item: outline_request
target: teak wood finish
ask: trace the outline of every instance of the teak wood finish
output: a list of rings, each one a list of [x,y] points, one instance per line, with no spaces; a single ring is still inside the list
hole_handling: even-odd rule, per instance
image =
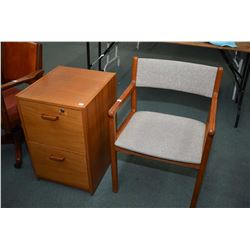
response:
[[[71,152],[54,147],[33,142],[30,142],[29,145],[30,151],[32,155],[32,158],[35,164],[39,178],[43,178],[62,183],[66,183],[72,186],[78,187],[89,190],[89,185],[88,170],[87,166],[86,157],[82,155],[75,152]]]
[[[109,111],[110,144],[111,152],[112,183],[113,192],[118,192],[118,183],[117,160],[117,152],[119,151],[124,153],[146,158],[156,160],[181,166],[186,167],[192,168],[198,170],[198,172],[194,189],[191,202],[190,207],[195,207],[197,202],[200,191],[205,170],[211,146],[213,137],[215,132],[216,122],[216,115],[218,99],[218,95],[223,71],[223,67],[218,67],[210,108],[210,109],[206,126],[201,163],[197,164],[182,162],[175,161],[163,159],[139,153],[126,149],[114,145],[116,140],[129,122],[129,121],[137,110],[136,99],[136,79],[138,58],[134,56],[132,67],[132,80],[127,88],[120,97],[115,103]],[[119,128],[116,127],[116,114],[119,109],[129,96],[131,96],[131,110],[126,118]]]
[[[38,178],[43,178],[83,189],[91,193],[95,191],[110,163],[109,137],[108,120],[108,111],[115,101],[116,95],[116,75],[113,73],[59,66],[32,85],[17,95],[18,99],[18,105],[25,134],[35,173]]]
[[[1,80],[3,84],[1,86],[1,113],[2,117],[1,122],[4,130],[4,134],[1,138],[3,143],[14,143],[15,147],[16,157],[15,167],[20,169],[22,162],[22,153],[21,146],[22,134],[22,130],[20,126],[20,119],[18,114],[16,100],[15,95],[21,91],[15,87],[23,83],[31,84],[41,77],[42,77],[43,73],[42,66],[42,45],[38,43],[28,42],[1,42]]]

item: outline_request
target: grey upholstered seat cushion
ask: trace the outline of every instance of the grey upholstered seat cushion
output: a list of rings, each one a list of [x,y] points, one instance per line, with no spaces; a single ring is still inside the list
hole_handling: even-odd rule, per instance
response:
[[[115,143],[116,146],[140,153],[160,158],[183,162],[196,163],[200,163],[202,155],[203,142],[205,130],[205,124],[199,121],[192,119],[171,115],[153,112],[141,111],[134,114],[132,118]]]

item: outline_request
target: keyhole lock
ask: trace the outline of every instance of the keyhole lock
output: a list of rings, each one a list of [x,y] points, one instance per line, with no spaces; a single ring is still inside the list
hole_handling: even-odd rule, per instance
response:
[[[59,111],[60,114],[64,114],[65,112],[64,108],[60,108]]]

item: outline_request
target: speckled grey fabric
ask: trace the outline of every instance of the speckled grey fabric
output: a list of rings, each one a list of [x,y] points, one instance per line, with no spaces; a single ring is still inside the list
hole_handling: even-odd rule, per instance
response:
[[[201,162],[203,142],[205,130],[205,124],[199,121],[193,119],[171,115],[153,112],[142,111],[136,112],[124,130],[116,141],[115,145],[126,149],[156,157],[172,160],[184,162],[197,163]]]
[[[168,89],[180,91],[187,92],[204,96],[208,97],[212,97],[215,79],[217,71],[217,67],[210,66],[192,63],[168,60],[156,59],[142,58],[138,58],[137,74],[136,85],[143,87],[151,87]]]

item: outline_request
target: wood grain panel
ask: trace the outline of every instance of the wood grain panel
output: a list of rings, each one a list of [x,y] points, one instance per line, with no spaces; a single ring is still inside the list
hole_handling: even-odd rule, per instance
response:
[[[109,129],[108,118],[108,111],[115,102],[116,94],[116,77],[113,77],[112,79],[87,107],[87,139],[88,143],[89,159],[91,167],[91,171],[93,183],[93,188],[95,189],[99,183],[102,177],[106,171],[110,163]]]
[[[85,154],[85,150],[84,135],[82,125],[82,116],[80,111],[72,110],[72,109],[55,106],[20,100],[19,108],[21,109],[22,116],[27,135],[26,139],[30,141],[37,142],[51,146],[59,147],[71,151],[75,151],[80,153]],[[54,120],[53,118],[58,118]]]
[[[96,71],[70,67],[58,66],[42,78],[32,85],[32,88],[28,87],[18,95],[20,98],[52,104],[62,105],[66,107],[70,107],[76,109],[80,109],[87,106],[92,100],[104,87],[112,78],[115,74],[113,73]]]
[[[56,181],[87,190],[89,190],[89,181],[87,171],[87,167],[86,158],[82,155],[70,152],[65,151],[58,148],[48,146],[30,142],[29,144],[29,148],[32,158],[33,166],[38,177]]]

